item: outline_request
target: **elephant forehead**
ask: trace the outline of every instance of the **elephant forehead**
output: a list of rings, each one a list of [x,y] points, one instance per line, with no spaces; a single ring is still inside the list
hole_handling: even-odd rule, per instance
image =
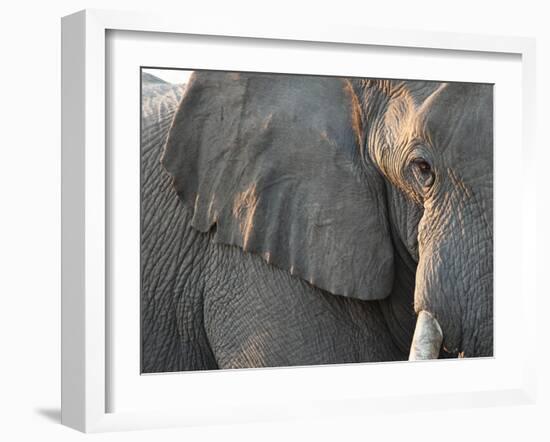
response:
[[[384,115],[384,128],[386,136],[386,141],[393,146],[407,144],[412,140],[416,140],[424,138],[425,134],[425,113],[424,109],[429,106],[437,91],[447,84],[444,83],[431,81],[392,81],[390,99],[387,110]]]
[[[430,144],[437,153],[443,167],[452,173],[460,183],[473,195],[487,217],[488,224],[492,225],[493,180],[493,85],[481,84],[454,83],[443,86],[428,98],[419,113],[419,124]]]
[[[488,85],[461,83],[454,83],[443,85],[430,95],[419,109],[418,124],[433,147],[455,166],[466,165],[470,166],[474,163],[484,163],[492,161],[493,127],[493,111],[492,86]]]

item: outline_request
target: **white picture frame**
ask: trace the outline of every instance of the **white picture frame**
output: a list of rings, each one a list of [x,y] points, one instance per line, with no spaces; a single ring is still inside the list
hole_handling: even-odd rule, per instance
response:
[[[520,58],[521,68],[521,160],[524,175],[534,169],[535,44],[533,39],[460,34],[378,30],[360,27],[309,25],[297,27],[278,23],[269,28],[252,23],[218,22],[198,17],[184,25],[177,18],[140,13],[86,10],[63,18],[62,25],[62,423],[84,432],[91,432],[231,422],[239,422],[340,414],[366,414],[373,410],[402,411],[413,405],[417,409],[426,409],[532,403],[535,396],[534,344],[527,344],[521,353],[515,375],[499,387],[458,392],[434,389],[428,394],[407,393],[373,397],[366,395],[317,397],[308,401],[291,400],[288,406],[259,404],[250,399],[235,399],[232,413],[203,408],[191,414],[184,406],[181,410],[143,409],[136,411],[109,411],[108,396],[113,386],[109,381],[110,349],[107,330],[111,313],[107,292],[108,245],[111,232],[107,226],[110,201],[107,168],[106,131],[108,92],[106,69],[108,63],[107,34],[112,31],[154,33],[162,35],[187,35],[280,41],[292,44],[302,42],[385,48],[400,48],[404,51],[418,49],[474,53],[480,60],[487,54],[512,54]],[[520,235],[518,245],[521,249],[521,265],[519,314],[516,325],[527,343],[534,343],[535,328],[533,307],[535,294],[535,191],[527,181],[519,192],[522,206]],[[237,375],[242,385],[265,382],[261,370],[243,370]],[[323,373],[327,376],[338,370],[350,370],[350,367],[332,367]],[[411,370],[422,371],[432,363],[420,364]],[[284,370],[283,376],[300,376],[298,368],[290,375]],[[353,371],[370,369],[358,365]],[[171,379],[165,376],[164,383],[170,385]]]

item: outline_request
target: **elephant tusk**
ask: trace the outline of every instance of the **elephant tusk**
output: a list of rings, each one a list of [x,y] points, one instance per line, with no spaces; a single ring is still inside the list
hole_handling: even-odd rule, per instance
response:
[[[443,338],[442,330],[438,322],[429,312],[422,310],[418,315],[417,321],[414,333],[409,356],[409,360],[419,360],[436,359],[438,358]]]

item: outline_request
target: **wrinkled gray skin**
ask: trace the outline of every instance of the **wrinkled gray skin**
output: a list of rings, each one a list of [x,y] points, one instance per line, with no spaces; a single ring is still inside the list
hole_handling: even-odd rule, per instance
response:
[[[404,360],[408,359],[417,316],[422,310],[435,319],[444,336],[439,357],[492,356],[493,347],[492,256],[492,86],[475,84],[387,81],[280,75],[205,72],[193,75],[180,106],[176,106],[183,89],[144,77],[142,136],[142,372]]]

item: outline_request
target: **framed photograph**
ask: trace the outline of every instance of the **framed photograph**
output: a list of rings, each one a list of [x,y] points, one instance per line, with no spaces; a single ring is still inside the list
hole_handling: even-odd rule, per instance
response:
[[[371,413],[376,410],[398,411],[527,403],[534,401],[534,253],[534,196],[528,180],[520,188],[508,177],[528,173],[534,160],[532,133],[534,106],[534,43],[531,39],[319,26],[258,28],[249,23],[220,23],[197,19],[185,26],[169,17],[93,10],[74,14],[62,20],[62,423],[85,432]]]

